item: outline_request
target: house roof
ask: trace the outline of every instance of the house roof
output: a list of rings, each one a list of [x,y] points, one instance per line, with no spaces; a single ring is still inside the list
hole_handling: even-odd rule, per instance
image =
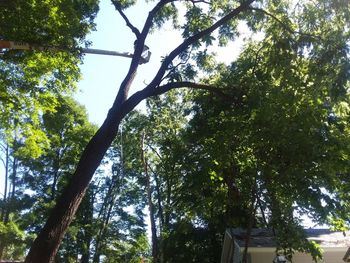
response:
[[[328,229],[311,229],[304,229],[308,240],[314,241],[321,245],[321,247],[350,247],[350,231],[343,232],[339,232],[331,231]],[[276,242],[275,242],[273,233],[271,229],[258,229],[253,229],[251,234],[249,247],[276,247]],[[227,229],[227,233],[234,237],[236,241],[240,247],[244,247],[246,238],[246,229],[234,228],[236,229]]]

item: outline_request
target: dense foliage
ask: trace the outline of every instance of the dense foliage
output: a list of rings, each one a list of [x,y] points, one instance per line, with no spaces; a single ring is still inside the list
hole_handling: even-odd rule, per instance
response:
[[[54,47],[58,50],[27,51],[3,50],[0,59],[1,157],[5,173],[5,181],[0,213],[0,258],[24,259],[26,250],[31,248],[25,262],[146,262],[219,262],[223,235],[226,228],[245,228],[248,234],[255,227],[273,229],[278,247],[291,257],[294,251],[309,252],[316,261],[321,255],[319,247],[305,238],[301,216],[306,215],[316,224],[326,224],[338,230],[347,230],[349,223],[349,169],[350,143],[349,66],[350,10],[349,1],[334,0],[300,1],[150,1],[151,8],[142,30],[137,29],[126,15],[128,8],[133,8],[137,1],[110,1],[137,39],[131,65],[105,121],[99,129],[88,122],[85,109],[71,98],[79,78],[80,46],[86,44],[85,35],[94,28],[93,20],[98,10],[98,1],[16,1],[0,2],[0,39],[23,41],[42,46]],[[150,32],[156,32],[169,22],[185,41],[164,57],[154,79],[142,90],[128,97],[128,92],[138,68],[145,41]],[[221,63],[212,51],[215,46],[224,46],[238,37],[242,25],[252,37],[245,39],[241,53],[228,64]],[[134,107],[146,98],[146,110],[133,112]]]

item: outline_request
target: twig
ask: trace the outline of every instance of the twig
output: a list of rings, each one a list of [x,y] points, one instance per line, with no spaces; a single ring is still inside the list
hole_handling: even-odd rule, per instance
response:
[[[134,26],[133,25],[128,18],[125,13],[124,13],[120,4],[118,1],[112,0],[112,2],[116,9],[119,13],[126,23],[126,24],[132,31],[136,36],[137,40],[138,39],[140,35],[140,31]]]

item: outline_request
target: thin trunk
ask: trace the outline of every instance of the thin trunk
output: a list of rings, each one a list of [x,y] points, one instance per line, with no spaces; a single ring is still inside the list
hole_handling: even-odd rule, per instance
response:
[[[3,204],[1,212],[1,223],[2,221],[5,225],[7,223],[5,219],[6,217],[7,212],[8,208],[7,199],[8,175],[8,171],[9,153],[8,147],[7,145],[5,155],[6,153],[5,162],[5,184],[4,189]],[[0,241],[0,262],[3,257],[3,255],[5,247],[5,243],[1,238]]]
[[[12,185],[11,195],[8,198],[6,206],[6,210],[3,221],[5,223],[9,222],[9,218],[11,211],[11,207],[13,202],[15,198],[15,194],[17,183],[16,176],[17,178],[17,161],[15,157],[13,158],[12,167],[12,175],[10,176]]]
[[[5,242],[2,242],[0,239],[0,263],[3,258],[3,256],[5,248]]]
[[[60,160],[60,153],[58,149],[56,152],[56,160],[54,161],[53,168],[54,169],[53,174],[53,182],[51,186],[51,200],[55,200],[56,196],[57,183],[58,181],[59,176]]]
[[[154,171],[150,165],[147,165],[150,170],[154,176],[156,192],[158,209],[159,232],[159,262],[162,263],[164,262],[164,248],[163,233],[165,221],[164,220],[163,204],[162,195],[163,195],[160,184],[161,185],[158,174]],[[160,160],[162,159],[160,155],[152,146],[148,145],[152,151],[156,153]]]
[[[226,204],[225,221],[226,227],[232,227],[233,225],[233,220],[235,216],[237,207],[240,201],[240,192],[236,185],[236,181],[237,173],[239,172],[237,168],[233,164],[232,167],[229,169],[223,171],[224,175],[223,177],[225,183],[227,187],[227,197]]]
[[[112,213],[112,210],[114,206],[116,199],[117,195],[120,191],[118,180],[117,181],[119,175],[116,176],[114,175],[110,184],[103,204],[98,215],[98,218],[102,218],[102,226],[99,231],[96,238],[95,248],[95,252],[93,258],[93,263],[98,263],[100,258],[101,253],[102,243],[106,234],[107,228],[109,224]]]
[[[245,248],[244,249],[242,263],[248,263],[248,249],[250,242],[254,219],[255,215],[256,207],[255,202],[257,198],[256,195],[256,189],[254,185],[252,192],[251,204],[249,216],[247,231],[246,236]]]
[[[164,217],[166,227],[169,226],[170,222],[170,216],[172,197],[173,184],[171,178],[175,178],[174,177],[175,164],[174,164],[171,169],[171,171],[165,171],[166,183],[166,193],[165,212],[165,219]]]
[[[11,198],[12,200],[15,196],[15,193],[17,185],[17,160],[14,156],[12,164],[12,177],[11,175],[12,183],[12,187]]]
[[[153,172],[156,184],[157,201],[159,214],[159,221],[160,229],[164,224],[164,219],[162,203],[162,194],[161,192],[159,179],[157,174]]]
[[[155,220],[153,204],[152,199],[152,193],[150,176],[148,172],[148,168],[147,159],[145,156],[144,145],[144,133],[142,137],[141,153],[141,157],[144,168],[144,173],[145,171],[147,186],[146,184],[147,193],[147,197],[149,210],[149,214],[151,226],[152,242],[152,254],[153,262],[155,263],[159,262],[158,259],[158,245],[157,232]]]
[[[164,261],[164,252],[163,233],[164,219],[162,203],[162,196],[161,192],[159,179],[157,174],[153,172],[156,184],[157,200],[158,205],[159,221],[159,254],[160,252],[159,259],[160,263],[163,263]]]
[[[258,205],[261,212],[262,217],[265,227],[268,227],[268,224],[265,214],[260,198],[261,197],[257,197],[257,205]]]
[[[4,222],[6,210],[7,204],[7,196],[8,188],[9,170],[9,147],[7,146],[6,145],[5,156],[6,154],[5,159],[4,165],[5,167],[5,177],[4,188],[3,201],[3,205],[1,213],[1,217],[0,218],[2,222]],[[0,254],[0,258],[1,260],[1,256]]]
[[[89,189],[86,198],[85,202],[85,206],[83,209],[83,219],[82,224],[86,226],[87,225],[91,225],[93,224],[94,196],[93,190]],[[89,263],[90,255],[90,247],[92,240],[93,236],[92,235],[92,229],[88,228],[83,233],[83,240],[84,244],[82,245],[81,250],[78,254],[82,254],[80,261],[80,263]]]
[[[11,210],[10,203],[14,197],[14,192],[12,192],[11,196],[7,197],[9,173],[9,162],[10,158],[9,153],[9,148],[7,145],[6,149],[5,168],[5,185],[4,200],[2,212],[2,222],[3,222],[5,226],[9,221],[9,217]],[[6,244],[1,238],[0,240],[0,260],[2,259],[6,245]],[[15,158],[13,162],[14,163],[13,168],[14,169],[16,168],[15,163]],[[13,172],[13,176],[15,176],[15,169]],[[15,186],[13,186],[13,191],[15,190]]]
[[[93,258],[93,263],[99,263],[102,249],[102,241],[103,241],[106,234],[107,229],[111,216],[112,210],[114,203],[113,201],[113,203],[109,203],[107,209],[107,213],[103,216],[104,218],[102,224],[103,224],[97,236],[95,247],[96,245],[95,252]]]

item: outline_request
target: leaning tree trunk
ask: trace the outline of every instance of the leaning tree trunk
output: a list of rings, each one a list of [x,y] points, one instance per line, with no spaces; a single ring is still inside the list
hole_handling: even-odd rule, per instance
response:
[[[158,71],[153,79],[146,88],[136,93],[127,99],[130,87],[133,81],[137,69],[140,62],[142,62],[141,56],[144,48],[145,40],[149,33],[153,25],[153,19],[158,15],[160,10],[167,4],[175,0],[160,0],[156,5],[149,13],[143,28],[141,32],[130,23],[117,1],[112,1],[116,8],[121,14],[127,25],[137,37],[136,45],[130,68],[121,86],[115,101],[104,122],[97,132],[90,141],[83,152],[75,172],[52,211],[45,225],[32,245],[30,250],[25,260],[25,263],[51,263],[54,259],[64,235],[76,212],[86,191],[94,173],[112,142],[116,136],[121,120],[143,100],[151,96],[160,95],[172,89],[185,87],[210,90],[222,95],[222,92],[207,85],[187,82],[178,82],[170,83],[160,86],[164,76],[173,60],[190,46],[239,15],[241,12],[246,11],[254,0],[247,0],[218,20],[211,26],[187,38],[164,59]]]

